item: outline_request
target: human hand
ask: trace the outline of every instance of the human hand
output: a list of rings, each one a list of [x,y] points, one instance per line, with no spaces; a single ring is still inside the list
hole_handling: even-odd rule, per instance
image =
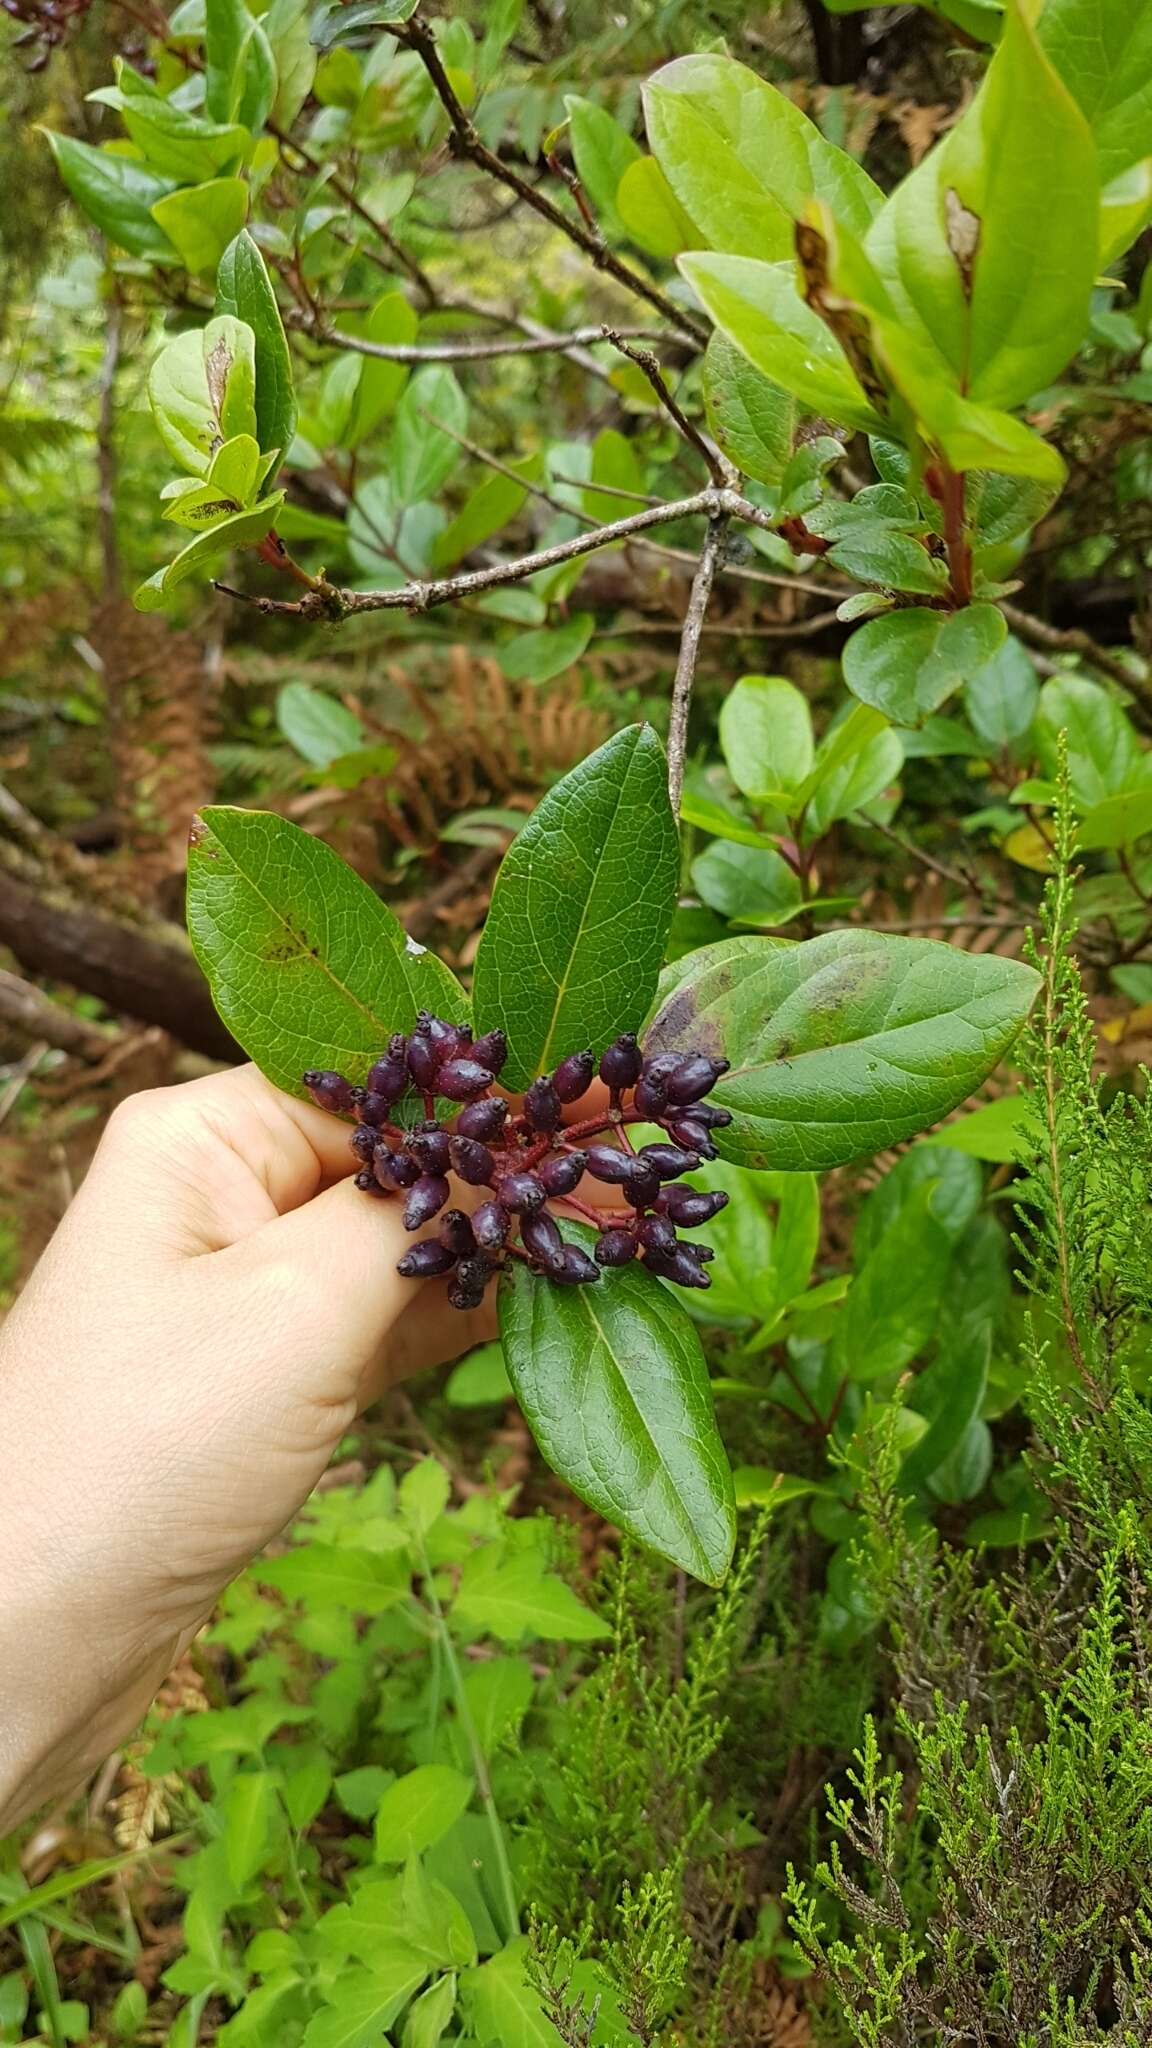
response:
[[[180,1650],[202,1624],[221,1589],[299,1509],[358,1411],[406,1374],[451,1358],[494,1334],[491,1303],[468,1315],[449,1308],[442,1279],[418,1283],[397,1276],[395,1262],[409,1243],[396,1202],[370,1200],[353,1188],[347,1126],[276,1091],[252,1066],[188,1084],[134,1095],[113,1114],[84,1184],[0,1334],[0,1829],[102,1759],[134,1725]]]

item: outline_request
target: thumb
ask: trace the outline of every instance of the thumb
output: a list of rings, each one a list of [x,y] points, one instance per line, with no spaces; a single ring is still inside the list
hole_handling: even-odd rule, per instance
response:
[[[346,1179],[263,1228],[222,1256],[243,1261],[257,1282],[261,1299],[275,1298],[278,1325],[288,1307],[292,1320],[292,1353],[304,1398],[362,1409],[396,1381],[456,1357],[495,1334],[494,1288],[490,1288],[481,1309],[463,1314],[448,1303],[446,1278],[415,1281],[396,1272],[397,1263],[416,1240],[403,1226],[401,1202],[393,1198],[373,1199]],[[477,1191],[453,1187],[462,1204]]]

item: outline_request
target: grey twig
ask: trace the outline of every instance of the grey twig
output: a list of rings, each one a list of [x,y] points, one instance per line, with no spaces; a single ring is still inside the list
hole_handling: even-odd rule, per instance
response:
[[[300,600],[288,601],[243,592],[218,581],[214,587],[266,614],[337,623],[350,616],[384,610],[420,612],[526,579],[535,574],[617,542],[629,540],[661,524],[698,516],[726,522],[734,518],[756,524],[770,524],[764,515],[737,492],[710,487],[690,497],[642,509],[630,516],[515,559],[449,577],[411,581],[392,589],[366,592],[340,587],[319,578]],[[707,550],[712,563],[709,585],[720,564],[721,551]]]
[[[678,816],[684,781],[688,722],[701,638],[715,577],[723,557],[730,514],[718,510],[710,519],[684,618],[671,698],[668,740],[668,791],[673,813]]]
[[[738,472],[703,435],[693,421],[685,414],[667,384],[658,358],[650,348],[635,346],[623,330],[604,325],[601,330],[603,338],[613,343],[621,353],[638,367],[651,385],[659,403],[672,419],[682,437],[700,454],[715,485],[719,488],[735,486],[738,481]]]
[[[508,357],[573,352],[604,341],[606,337],[602,326],[584,326],[567,334],[550,332],[486,339],[467,337],[435,343],[389,344],[370,341],[334,328],[321,331],[315,337],[320,343],[376,359],[412,366],[480,362]],[[307,328],[309,322],[301,313],[293,318],[291,325]]]
[[[632,293],[653,306],[674,327],[700,345],[707,344],[708,331],[647,278],[608,248],[598,230],[572,218],[485,144],[457,96],[441,60],[431,28],[417,16],[402,26],[393,26],[393,35],[418,53],[449,120],[457,150],[510,189],[545,220],[578,246],[596,265]]]

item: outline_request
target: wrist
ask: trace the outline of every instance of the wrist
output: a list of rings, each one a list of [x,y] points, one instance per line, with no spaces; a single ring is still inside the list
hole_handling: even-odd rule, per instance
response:
[[[75,1524],[60,1535],[68,1514],[65,1509],[50,1536],[21,1512],[0,1508],[0,1557],[4,1558],[0,1608],[0,1838],[50,1797],[73,1789],[134,1729],[191,1631],[182,1632],[156,1615],[140,1618],[126,1589],[119,1601],[110,1600],[98,1549],[75,1540]]]

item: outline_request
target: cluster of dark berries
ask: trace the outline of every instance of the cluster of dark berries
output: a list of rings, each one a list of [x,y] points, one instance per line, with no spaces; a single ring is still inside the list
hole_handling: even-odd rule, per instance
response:
[[[362,1165],[355,1184],[370,1195],[403,1193],[405,1227],[414,1232],[437,1218],[436,1235],[422,1239],[399,1261],[398,1270],[410,1278],[452,1273],[449,1300],[461,1310],[478,1306],[489,1278],[511,1257],[561,1285],[599,1281],[602,1267],[623,1266],[638,1256],[652,1273],[686,1287],[707,1288],[711,1248],[682,1240],[677,1230],[701,1227],[726,1205],[727,1195],[673,1184],[717,1152],[712,1133],[731,1122],[731,1113],[704,1100],[729,1063],[698,1052],[643,1054],[633,1033],[621,1036],[597,1059],[591,1051],[571,1054],[527,1089],[519,1112],[493,1089],[507,1057],[504,1034],[497,1029],[474,1040],[468,1028],[422,1013],[411,1035],[396,1034],[359,1088],[338,1073],[312,1070],[302,1080],[319,1107],[357,1118],[350,1144]],[[599,1230],[594,1257],[564,1240],[549,1205],[557,1201]],[[575,1193],[585,1176],[620,1190],[623,1206],[600,1210]],[[471,1214],[450,1206],[450,1172],[467,1185],[492,1191]],[[627,1126],[643,1122],[662,1126],[663,1140],[633,1148]],[[581,1118],[578,1106],[598,1077],[607,1090],[607,1104]],[[401,1104],[419,1100],[425,1118],[404,1128],[397,1120]],[[449,1126],[435,1117],[437,1097],[462,1105]]]

